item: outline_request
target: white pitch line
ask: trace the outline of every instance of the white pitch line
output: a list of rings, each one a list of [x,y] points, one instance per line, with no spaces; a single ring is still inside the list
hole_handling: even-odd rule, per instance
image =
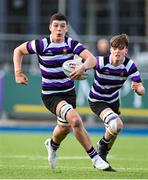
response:
[[[10,165],[10,167],[8,164],[4,165],[1,164],[0,167],[1,170],[3,167],[7,167],[13,169],[21,169],[19,168],[28,169],[49,169],[51,170],[49,166],[47,165],[43,165],[29,166],[25,164],[26,165],[12,165],[14,166]],[[57,170],[62,169],[62,170],[67,169],[80,169],[78,170],[83,169],[93,169],[93,168],[92,166],[88,167],[84,166],[79,166],[79,168],[76,166],[59,166],[58,165]],[[120,172],[121,171],[125,171],[129,170],[132,171],[130,170],[135,171],[148,171],[148,168],[133,168],[135,167],[131,168],[127,167],[128,168],[120,168],[116,167],[114,168]]]
[[[35,156],[27,155],[0,155],[0,159],[22,159],[37,160],[47,160],[47,156],[33,155]],[[111,156],[109,156],[108,159],[120,161],[135,161],[133,162],[140,161],[147,161],[146,157],[145,159],[137,158],[138,159],[132,158],[127,158],[127,159],[123,157]],[[59,160],[86,160],[90,158],[87,156],[60,156],[56,158]]]
[[[40,156],[36,155],[38,156],[23,155],[2,155],[1,157],[0,155],[0,159],[16,159],[14,158],[19,159],[27,159],[25,158],[31,159],[35,159],[35,160],[39,159],[43,160],[47,159],[47,156]],[[56,158],[59,160],[78,160],[85,159],[89,159],[89,157],[87,156],[61,156]]]

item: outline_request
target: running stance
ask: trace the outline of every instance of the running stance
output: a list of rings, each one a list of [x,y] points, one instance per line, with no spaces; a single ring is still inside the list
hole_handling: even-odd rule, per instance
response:
[[[141,96],[145,95],[145,90],[141,81],[140,74],[135,64],[131,59],[126,56],[128,51],[128,37],[126,34],[123,34],[112,37],[110,41],[110,56],[100,56],[96,57],[97,61],[97,65],[95,67],[94,81],[89,94],[89,103],[90,107],[95,114],[103,121],[106,129],[106,131],[103,137],[97,144],[97,150],[99,155],[107,162],[107,155],[111,148],[118,134],[123,127],[123,123],[119,115],[120,114],[119,109],[120,104],[119,101],[119,91],[128,77],[131,79],[131,89],[136,93]]]
[[[42,79],[42,99],[47,109],[51,112],[57,116],[57,125],[54,130],[51,139],[48,139],[44,142],[48,152],[48,158],[49,164],[52,168],[56,168],[56,152],[59,147],[61,143],[70,131],[72,129],[75,136],[92,160],[93,166],[99,169],[110,171],[112,170],[108,163],[103,160],[98,154],[94,148],[86,131],[83,125],[82,119],[76,110],[76,97],[74,83],[74,79],[78,79],[81,74],[86,70],[94,67],[96,63],[96,59],[82,44],[75,40],[70,37],[66,36],[68,29],[68,20],[62,13],[57,13],[52,16],[50,20],[49,27],[50,35],[47,37],[41,39],[25,42],[16,48],[15,48],[13,57],[15,76],[16,82],[22,84],[27,84],[28,80],[26,76],[22,71],[22,60],[24,55],[31,54],[37,54],[39,65],[41,71]],[[66,77],[62,69],[62,65],[65,61],[73,59],[75,54],[79,55],[79,56],[85,60],[85,64],[78,67],[71,73],[70,77]]]

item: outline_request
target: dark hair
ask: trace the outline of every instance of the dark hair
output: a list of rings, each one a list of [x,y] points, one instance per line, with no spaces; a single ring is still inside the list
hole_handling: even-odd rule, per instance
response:
[[[61,13],[56,13],[52,15],[50,19],[50,25],[54,20],[65,21],[66,21],[66,24],[68,24],[68,20],[67,20],[66,16]]]
[[[128,36],[125,34],[120,34],[122,35],[117,35],[112,37],[110,41],[110,43],[111,47],[116,48],[123,49],[124,47],[128,48],[128,45],[129,41],[128,40]]]

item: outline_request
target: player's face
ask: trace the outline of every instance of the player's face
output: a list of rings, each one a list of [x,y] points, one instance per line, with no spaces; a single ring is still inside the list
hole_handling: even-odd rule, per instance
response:
[[[53,42],[60,43],[64,41],[64,37],[68,30],[68,24],[67,26],[66,21],[63,21],[56,20],[52,21],[52,22],[49,27],[49,29],[51,32],[51,34]]]
[[[124,58],[126,55],[128,51],[129,50],[125,47],[121,49],[119,48],[114,48],[112,46],[110,50],[113,64],[118,65],[122,63],[124,59]]]

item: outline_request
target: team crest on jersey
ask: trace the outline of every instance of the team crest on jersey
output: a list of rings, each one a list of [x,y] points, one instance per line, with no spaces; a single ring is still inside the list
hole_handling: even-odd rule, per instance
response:
[[[124,72],[123,70],[120,74],[120,76],[122,76],[123,78],[124,74]]]
[[[107,68],[105,71],[104,69],[104,74],[108,74],[106,75],[110,74],[109,70]]]
[[[63,48],[63,54],[67,54],[67,49],[65,48]]]

